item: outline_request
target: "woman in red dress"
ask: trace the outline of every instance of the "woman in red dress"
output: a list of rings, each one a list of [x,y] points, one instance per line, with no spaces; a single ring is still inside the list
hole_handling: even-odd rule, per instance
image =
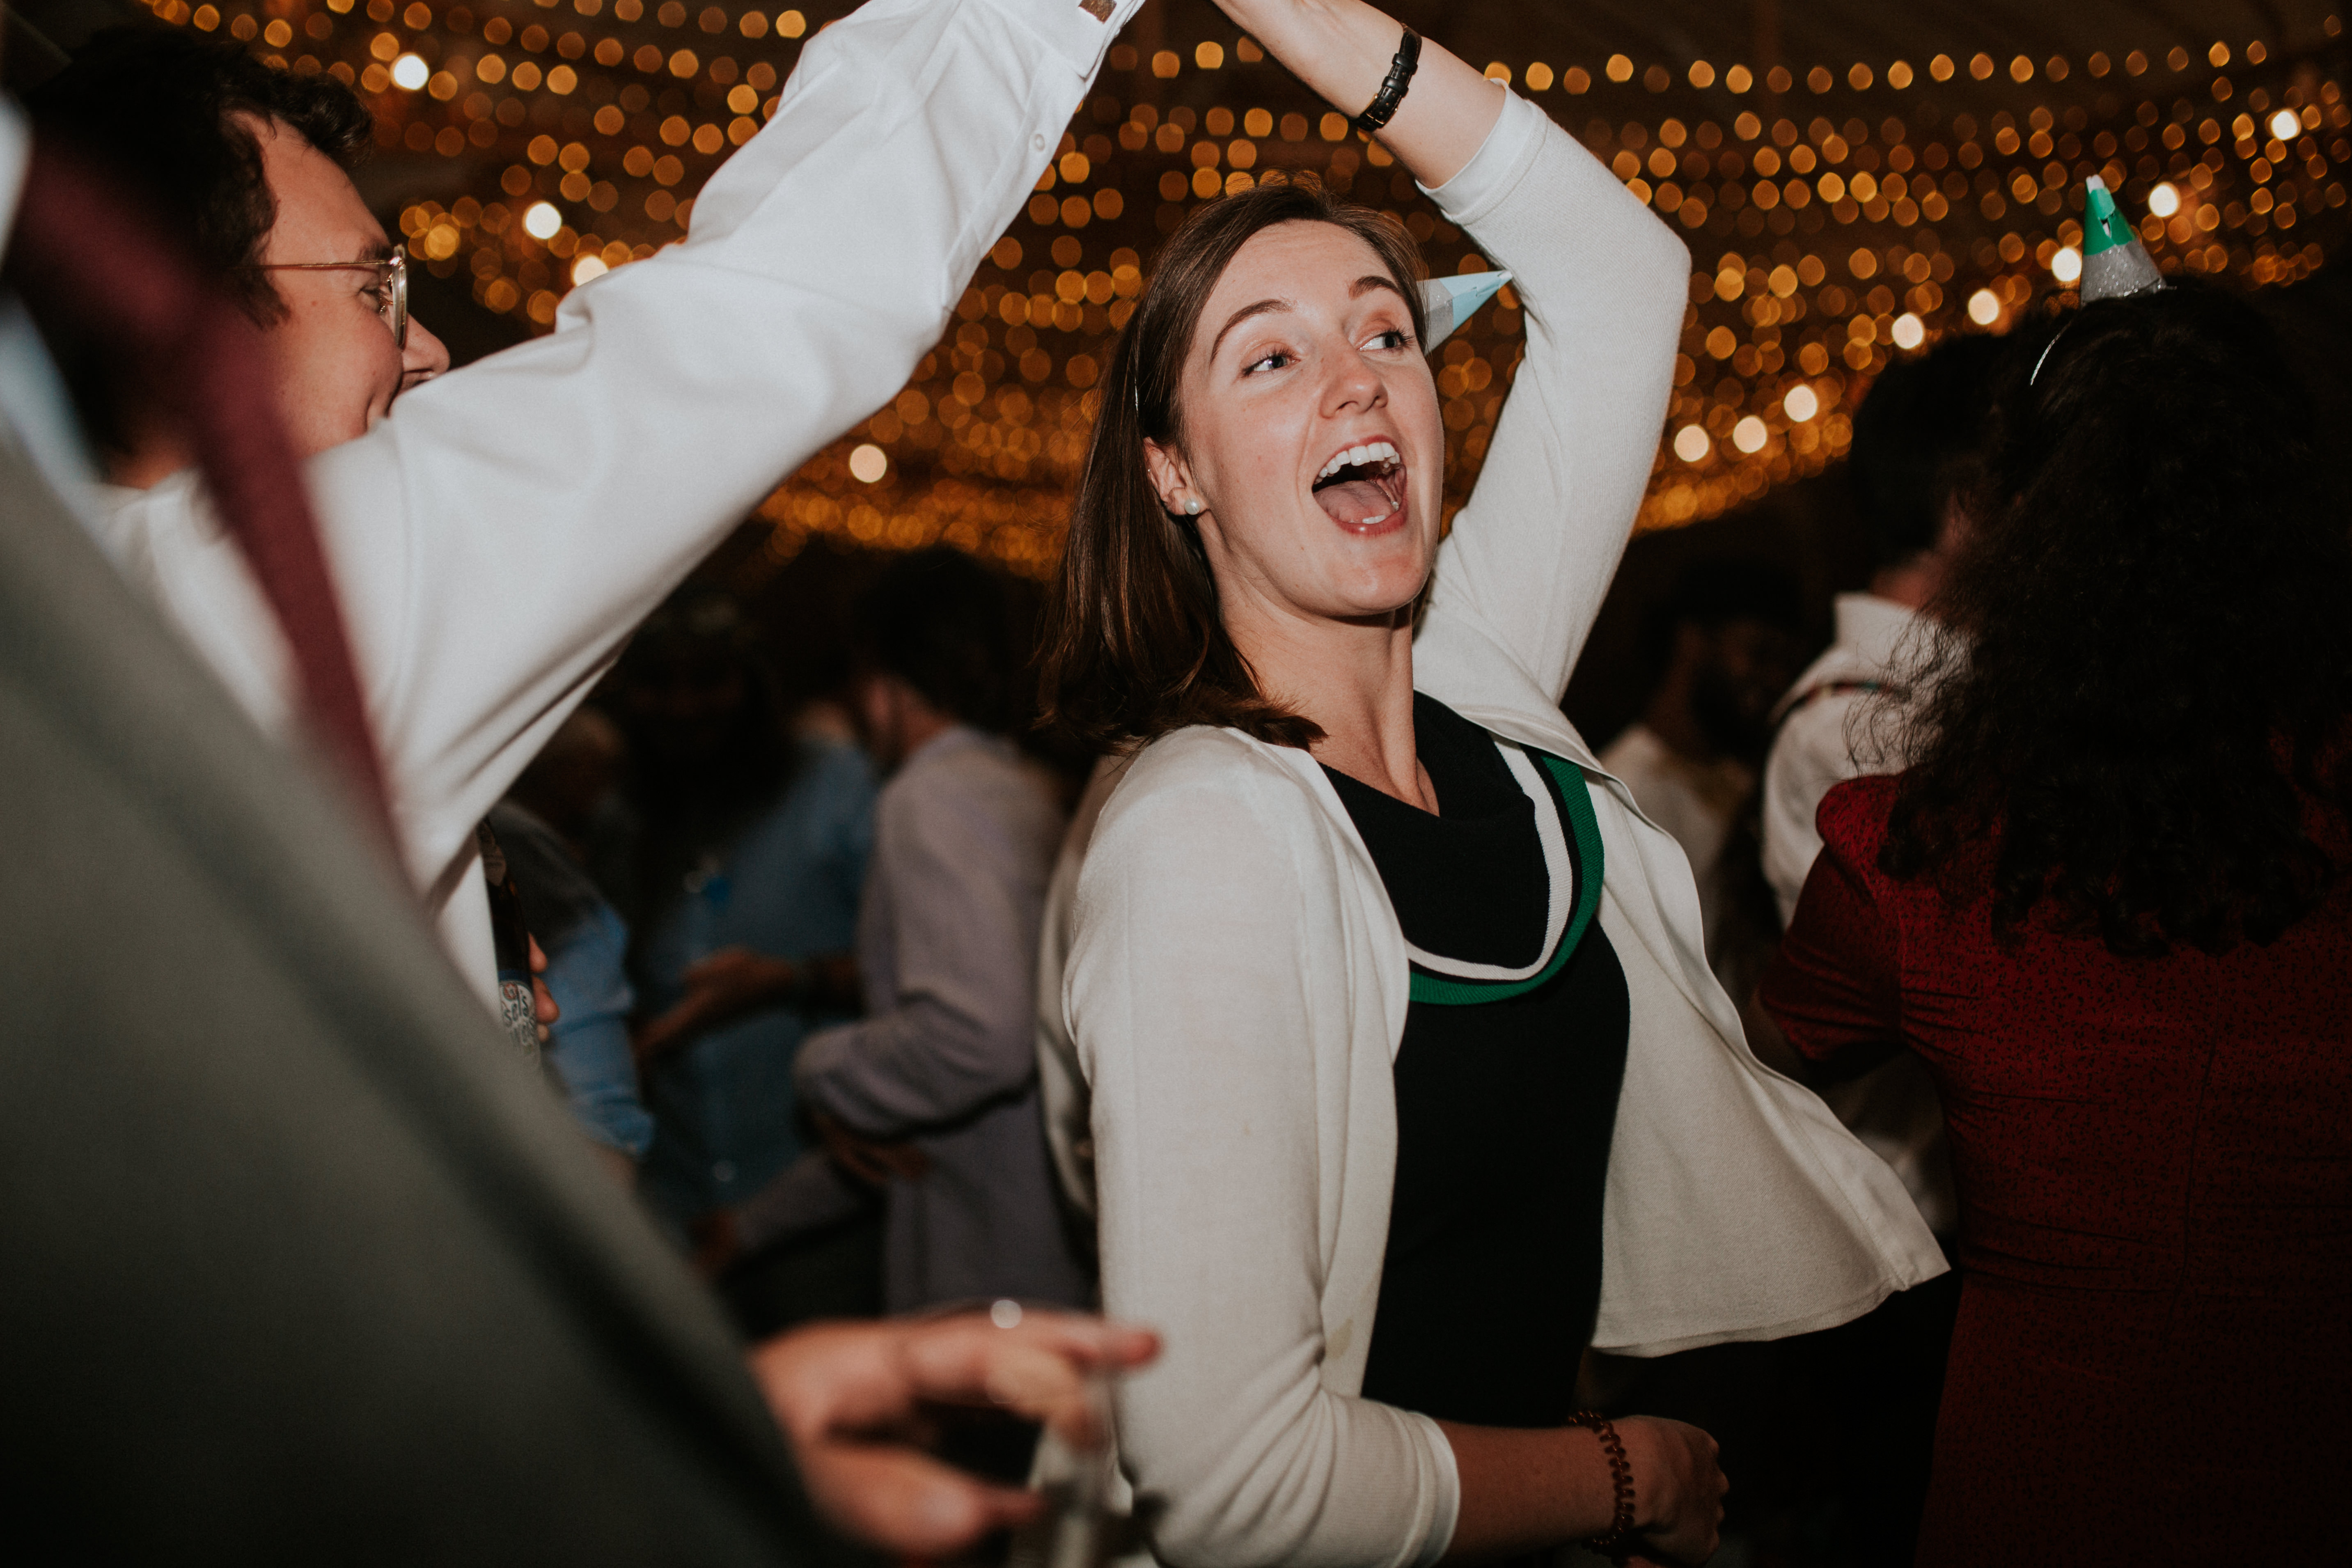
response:
[[[1944,658],[1903,775],[1843,784],[1821,807],[1824,847],[1760,999],[1814,1071],[1840,1076],[1907,1047],[1927,1062],[1944,1100],[1959,1190],[1963,1289],[1917,1560],[1935,1564],[2331,1561],[2350,1553],[2338,1500],[2352,1465],[2352,558],[2343,507],[2315,462],[2307,405],[2260,319],[2216,292],[2181,287],[2085,307],[2027,377],[2040,342],[2021,357],[1990,460],[1990,518],[1941,606],[1969,646]]]

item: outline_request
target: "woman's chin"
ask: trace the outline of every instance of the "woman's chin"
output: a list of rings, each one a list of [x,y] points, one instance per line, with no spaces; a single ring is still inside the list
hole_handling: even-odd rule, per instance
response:
[[[1390,618],[1415,604],[1429,579],[1429,563],[1415,551],[1409,557],[1391,563],[1380,563],[1372,570],[1360,569],[1370,563],[1358,563],[1359,570],[1345,574],[1328,597],[1327,612],[1333,619],[1352,623]]]

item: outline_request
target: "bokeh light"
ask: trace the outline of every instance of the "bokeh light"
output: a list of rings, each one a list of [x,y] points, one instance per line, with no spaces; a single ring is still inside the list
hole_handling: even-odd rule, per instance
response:
[[[1721,516],[1839,462],[1874,375],[1954,331],[2031,327],[2080,283],[2084,182],[2103,175],[2160,270],[2252,289],[2311,278],[2352,226],[2352,115],[2342,54],[2231,45],[2021,59],[1987,18],[1985,37],[1911,60],[1824,58],[1794,70],[1710,50],[1710,59],[1601,52],[1573,30],[1531,24],[1524,57],[1498,39],[1491,67],[1580,142],[1690,247],[1693,267],[1665,421],[1671,458],[1651,476],[1636,528],[1665,528]],[[1100,78],[953,306],[953,317],[898,395],[790,477],[757,510],[769,535],[742,571],[747,590],[814,537],[889,550],[948,542],[1036,577],[1053,571],[1115,340],[1141,297],[1149,257],[1202,202],[1265,182],[1312,179],[1404,225],[1441,276],[1492,266],[1392,161],[1204,8],[1171,16],[1150,43],[1111,42]],[[805,40],[846,5],[808,12],[659,1],[133,0],[163,24],[243,43],[276,69],[334,77],[362,96],[405,196],[397,233],[416,267],[526,332],[551,330],[565,291],[656,254],[687,234],[703,184],[773,113]],[[1458,506],[1476,479],[1527,342],[1523,306],[1507,291],[1462,327],[1431,359],[1443,408],[1445,506]],[[846,276],[862,264],[846,239],[816,234]]]

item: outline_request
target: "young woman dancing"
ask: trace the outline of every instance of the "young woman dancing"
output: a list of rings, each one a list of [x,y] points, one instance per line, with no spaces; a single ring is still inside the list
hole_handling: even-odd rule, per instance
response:
[[[1756,1064],[1701,949],[1699,904],[1686,862],[1563,721],[1557,704],[1632,525],[1661,428],[1688,269],[1685,249],[1610,174],[1531,106],[1353,0],[1225,5],[1229,14],[1316,89],[1361,119],[1518,289],[1528,343],[1476,492],[1447,536],[1441,517],[1444,443],[1410,243],[1395,226],[1298,184],[1272,184],[1208,206],[1171,240],[1113,357],[1054,611],[1047,692],[1056,716],[1104,743],[1145,742],[1097,826],[1077,891],[1065,1006],[1089,1085],[1106,1309],[1166,1330],[1167,1361],[1122,1390],[1118,1427],[1126,1473],[1165,1503],[1151,1544],[1171,1564],[1410,1565],[1538,1552],[1575,1540],[1689,1563],[1712,1552],[1724,1484],[1706,1435],[1665,1420],[1578,1421],[1575,1373],[1587,1342],[1639,1353],[1826,1327],[1941,1270],[1944,1262],[1893,1175],[1806,1093]]]

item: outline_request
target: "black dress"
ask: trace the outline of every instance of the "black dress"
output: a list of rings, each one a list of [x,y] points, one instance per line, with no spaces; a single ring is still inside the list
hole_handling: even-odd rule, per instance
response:
[[[1571,765],[1520,750],[1511,763],[1493,736],[1429,697],[1415,695],[1416,747],[1441,804],[1436,816],[1327,769],[1378,868],[1413,954],[1413,997],[1394,1068],[1398,1144],[1391,1219],[1362,1396],[1439,1418],[1505,1427],[1559,1426],[1576,1411],[1577,1369],[1598,1313],[1605,1173],[1627,1049],[1630,1008],[1622,969],[1596,917],[1601,854],[1580,775]]]

